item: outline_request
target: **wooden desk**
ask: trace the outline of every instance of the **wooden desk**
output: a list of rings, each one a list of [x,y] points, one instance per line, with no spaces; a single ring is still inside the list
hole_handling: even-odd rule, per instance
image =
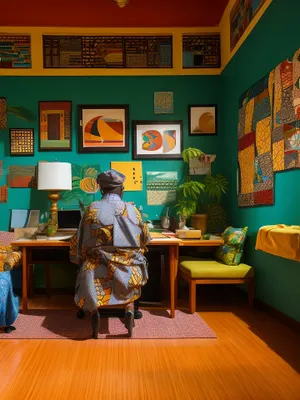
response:
[[[175,238],[153,238],[148,246],[168,246],[169,252],[170,274],[170,310],[171,318],[175,318],[175,313],[177,293],[178,263],[179,249],[180,246],[220,246],[224,242],[221,240],[183,240]],[[33,249],[51,248],[56,249],[54,248],[70,247],[70,243],[66,241],[40,240],[21,239],[12,243],[13,246],[19,246],[22,250],[22,312],[27,315],[28,309],[28,266],[31,262],[31,253]]]

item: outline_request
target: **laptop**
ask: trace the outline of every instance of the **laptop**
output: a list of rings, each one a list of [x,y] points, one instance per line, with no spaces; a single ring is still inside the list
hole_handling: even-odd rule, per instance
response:
[[[76,232],[79,226],[79,225],[81,218],[81,211],[78,209],[74,210],[58,210],[58,231],[63,232]]]

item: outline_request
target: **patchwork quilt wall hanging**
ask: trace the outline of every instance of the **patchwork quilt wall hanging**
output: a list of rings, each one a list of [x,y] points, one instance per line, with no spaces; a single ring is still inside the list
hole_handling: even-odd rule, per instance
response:
[[[239,169],[238,202],[239,207],[244,207],[274,204],[274,172],[300,167],[300,48],[293,56],[280,64],[272,71],[249,89],[240,97],[238,133],[238,161]]]

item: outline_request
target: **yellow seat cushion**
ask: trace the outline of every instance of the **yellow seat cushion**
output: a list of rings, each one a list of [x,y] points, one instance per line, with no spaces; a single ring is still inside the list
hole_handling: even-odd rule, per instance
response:
[[[227,279],[252,278],[254,275],[254,270],[251,266],[242,263],[236,266],[229,266],[218,261],[212,260],[199,259],[188,257],[189,258],[181,259],[179,266],[180,270],[192,278],[197,279]]]

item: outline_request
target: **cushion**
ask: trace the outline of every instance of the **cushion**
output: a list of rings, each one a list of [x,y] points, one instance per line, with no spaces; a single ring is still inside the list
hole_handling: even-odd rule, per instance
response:
[[[22,254],[20,251],[12,249],[12,247],[10,246],[0,246],[0,272],[8,271],[13,269],[14,267],[19,266],[21,262]]]
[[[223,232],[222,237],[225,243],[216,250],[215,255],[216,258],[222,261],[226,264],[235,266],[239,264],[241,260],[243,253],[243,249],[248,229],[248,227],[240,228],[235,228],[230,226]]]
[[[194,259],[188,258],[187,260],[180,262],[179,269],[192,278],[205,279],[229,279],[248,278],[252,278],[254,275],[254,269],[250,266],[246,264],[241,263],[236,266],[229,266],[215,260],[208,260]]]
[[[16,266],[20,265],[21,261],[22,253],[17,249],[13,249],[10,245],[10,244],[14,239],[14,234],[15,233],[11,232],[0,231],[0,272],[12,270]]]

